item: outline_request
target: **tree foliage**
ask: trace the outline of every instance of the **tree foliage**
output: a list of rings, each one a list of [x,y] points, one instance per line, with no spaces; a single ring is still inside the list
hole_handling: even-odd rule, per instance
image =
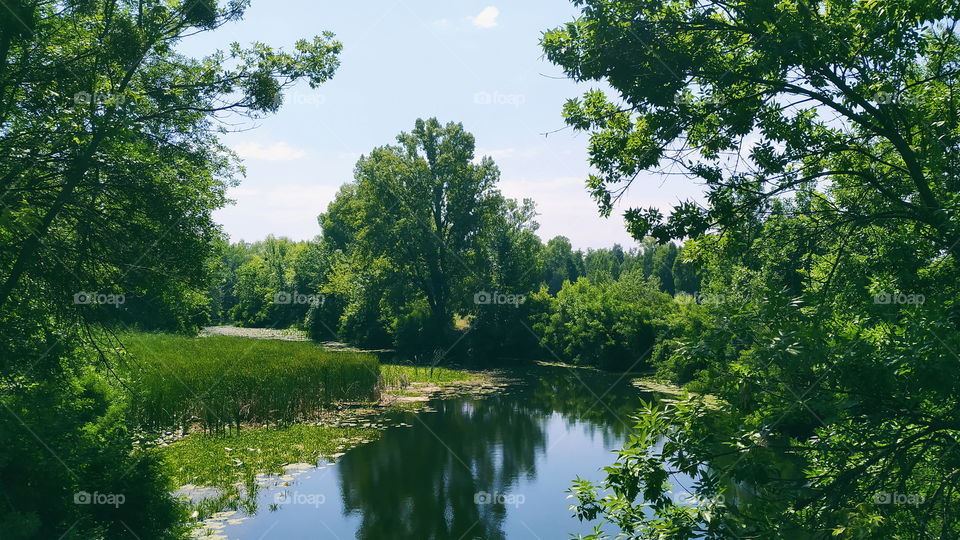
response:
[[[563,113],[574,129],[591,131],[591,162],[600,172],[588,182],[603,211],[610,212],[626,187],[642,175],[678,171],[705,184],[706,205],[684,202],[665,215],[657,209],[629,209],[626,214],[631,233],[663,241],[688,237],[682,259],[696,261],[704,279],[701,304],[675,325],[654,356],[664,373],[721,399],[711,407],[695,397],[640,416],[637,433],[603,482],[616,495],[602,501],[588,482],[575,485],[580,517],[610,521],[632,537],[920,538],[957,536],[958,462],[957,323],[957,148],[958,5],[947,2],[668,2],[589,0],[574,2],[583,8],[582,17],[544,35],[547,56],[577,80],[606,80],[617,92],[615,99],[595,90],[567,103]],[[664,490],[664,479],[679,472],[693,477],[694,504],[679,503]]]
[[[0,455],[4,492],[0,523],[5,538],[56,538],[66,534],[87,538],[160,537],[173,533],[182,516],[152,458],[132,445],[135,427],[124,414],[126,398],[112,368],[118,344],[100,330],[100,323],[131,324],[172,329],[193,329],[205,319],[205,291],[218,231],[210,214],[225,203],[225,190],[242,172],[234,156],[216,139],[222,117],[255,117],[278,110],[283,90],[301,79],[314,86],[332,77],[341,46],[328,34],[297,42],[290,53],[257,43],[194,60],[175,52],[180,38],[239,20],[247,1],[106,1],[56,2],[26,0],[3,3],[0,24],[0,427],[4,443]],[[75,498],[91,492],[126,496],[123,505],[76,504]]]

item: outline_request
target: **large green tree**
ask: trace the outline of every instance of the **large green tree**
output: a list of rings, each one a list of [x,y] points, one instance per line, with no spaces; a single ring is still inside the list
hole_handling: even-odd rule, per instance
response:
[[[200,293],[206,285],[210,257],[218,232],[210,214],[225,202],[225,190],[241,171],[235,158],[216,138],[223,118],[257,117],[278,110],[284,89],[301,79],[315,86],[333,75],[341,45],[328,34],[297,42],[289,54],[258,43],[193,60],[175,50],[181,38],[240,19],[248,2],[129,0],[51,1],[15,0],[0,3],[0,401],[0,475],[3,481],[0,527],[9,538],[56,538],[66,534],[87,538],[158,537],[170,532],[180,518],[152,459],[132,446],[132,430],[124,414],[125,395],[110,376],[111,346],[98,336],[96,322],[123,320],[124,307],[97,305],[81,292],[143,297],[164,305],[202,304]],[[75,504],[75,493],[95,492],[127,495],[124,505]]]
[[[954,381],[958,379],[957,268],[960,244],[956,195],[960,173],[957,89],[960,57],[956,27],[960,8],[955,2],[844,1],[720,2],[585,0],[581,18],[544,35],[546,55],[575,79],[606,81],[617,95],[595,90],[569,102],[563,111],[571,127],[591,132],[590,157],[598,172],[587,184],[607,213],[640,176],[681,172],[705,185],[705,205],[685,201],[666,214],[658,209],[629,209],[625,217],[636,238],[690,239],[684,252],[704,269],[707,322],[683,325],[691,334],[677,340],[669,362],[722,400],[716,405],[680,402],[642,416],[641,428],[605,481],[617,496],[602,501],[587,483],[576,485],[582,518],[606,517],[635,537],[927,538],[957,536],[960,393]],[[677,504],[663,486],[676,471],[694,476],[695,505]],[[641,495],[651,506],[634,504]]]
[[[588,183],[606,213],[631,182],[646,171],[665,171],[672,166],[706,183],[708,206],[688,202],[678,205],[666,218],[659,209],[630,209],[626,217],[637,239],[649,234],[661,240],[700,235],[710,227],[723,227],[761,210],[770,199],[828,178],[851,189],[859,199],[835,208],[838,220],[860,224],[893,219],[909,221],[945,251],[960,255],[956,222],[958,104],[952,93],[957,83],[957,45],[955,25],[960,9],[954,2],[937,1],[917,3],[892,1],[706,2],[615,0],[575,1],[584,8],[583,17],[545,34],[543,44],[547,56],[575,80],[606,80],[618,91],[615,99],[596,89],[568,102],[563,113],[573,128],[591,131],[590,160],[600,170]],[[876,210],[861,209],[869,202]]]
[[[434,336],[434,343],[440,343],[452,327],[454,313],[473,302],[471,285],[479,284],[487,239],[503,201],[495,186],[500,173],[491,158],[474,161],[474,138],[457,123],[442,125],[435,119],[417,120],[413,131],[398,136],[396,145],[380,147],[360,159],[356,166],[356,184],[343,189],[321,220],[325,238],[350,260],[340,268],[366,278],[353,280],[354,306],[367,305],[368,309],[355,311],[348,307],[347,313],[369,314],[381,304],[394,320],[408,316],[425,317],[422,330]],[[417,302],[423,302],[423,310],[417,309]]]
[[[578,277],[586,275],[582,251],[573,251],[572,245],[567,237],[558,236],[548,240],[543,251],[544,269],[544,279],[551,294],[556,294],[562,287],[565,281],[575,281]]]

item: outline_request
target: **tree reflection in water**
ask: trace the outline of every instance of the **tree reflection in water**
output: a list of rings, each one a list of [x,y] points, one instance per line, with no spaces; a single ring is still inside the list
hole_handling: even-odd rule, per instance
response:
[[[363,539],[402,538],[434,539],[467,538],[504,539],[503,523],[510,506],[491,501],[485,496],[509,495],[520,477],[535,478],[537,458],[547,451],[546,423],[551,415],[561,414],[570,427],[576,422],[584,423],[592,433],[599,432],[605,442],[622,441],[630,423],[628,418],[639,406],[638,393],[621,387],[610,389],[617,377],[606,374],[560,368],[538,368],[507,394],[478,399],[458,399],[431,403],[438,412],[408,420],[414,428],[389,430],[381,441],[352,450],[338,465],[345,512],[359,514],[362,521],[356,537]]]

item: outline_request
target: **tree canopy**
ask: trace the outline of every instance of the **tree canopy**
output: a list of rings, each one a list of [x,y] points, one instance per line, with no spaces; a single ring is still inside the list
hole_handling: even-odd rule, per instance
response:
[[[173,533],[183,518],[154,459],[133,445],[133,426],[123,411],[128,398],[112,367],[114,345],[106,323],[182,329],[194,328],[204,320],[210,262],[219,232],[211,213],[226,202],[225,191],[243,172],[236,158],[217,138],[229,118],[255,118],[278,110],[284,90],[299,81],[318,86],[335,73],[341,46],[329,33],[297,42],[289,53],[255,42],[196,60],[176,52],[181,38],[240,20],[248,2],[130,0],[57,2],[25,0],[2,3],[0,19],[0,414],[0,470],[5,492],[0,518],[4,538],[56,538],[67,532],[85,537],[161,537]],[[97,491],[126,494],[126,503],[113,509],[75,503],[74,494]]]
[[[606,214],[641,176],[681,174],[704,185],[705,203],[687,201],[669,210],[629,208],[625,217],[636,238],[686,239],[684,259],[695,260],[703,273],[702,305],[682,316],[660,343],[654,361],[676,381],[719,398],[719,403],[692,397],[642,414],[637,433],[603,482],[616,496],[602,500],[588,481],[574,486],[581,518],[608,520],[635,537],[926,538],[958,535],[958,424],[957,349],[958,173],[957,75],[960,64],[956,3],[886,1],[716,2],[577,0],[583,16],[543,35],[545,54],[576,81],[606,81],[615,92],[590,91],[564,106],[568,125],[590,133],[590,160],[599,172],[587,184]],[[692,504],[683,504],[664,489],[664,480],[679,471],[693,477]]]

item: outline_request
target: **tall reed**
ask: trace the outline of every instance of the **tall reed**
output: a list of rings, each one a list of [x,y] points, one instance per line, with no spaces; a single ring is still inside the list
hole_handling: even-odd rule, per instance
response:
[[[120,336],[128,356],[125,368],[133,392],[132,409],[138,424],[147,429],[162,429],[199,423],[207,430],[220,431],[246,423],[292,422],[311,418],[334,402],[370,400],[376,398],[380,368],[377,358],[369,353],[330,351],[311,343],[220,336],[201,338],[193,338],[164,334],[127,333]]]

